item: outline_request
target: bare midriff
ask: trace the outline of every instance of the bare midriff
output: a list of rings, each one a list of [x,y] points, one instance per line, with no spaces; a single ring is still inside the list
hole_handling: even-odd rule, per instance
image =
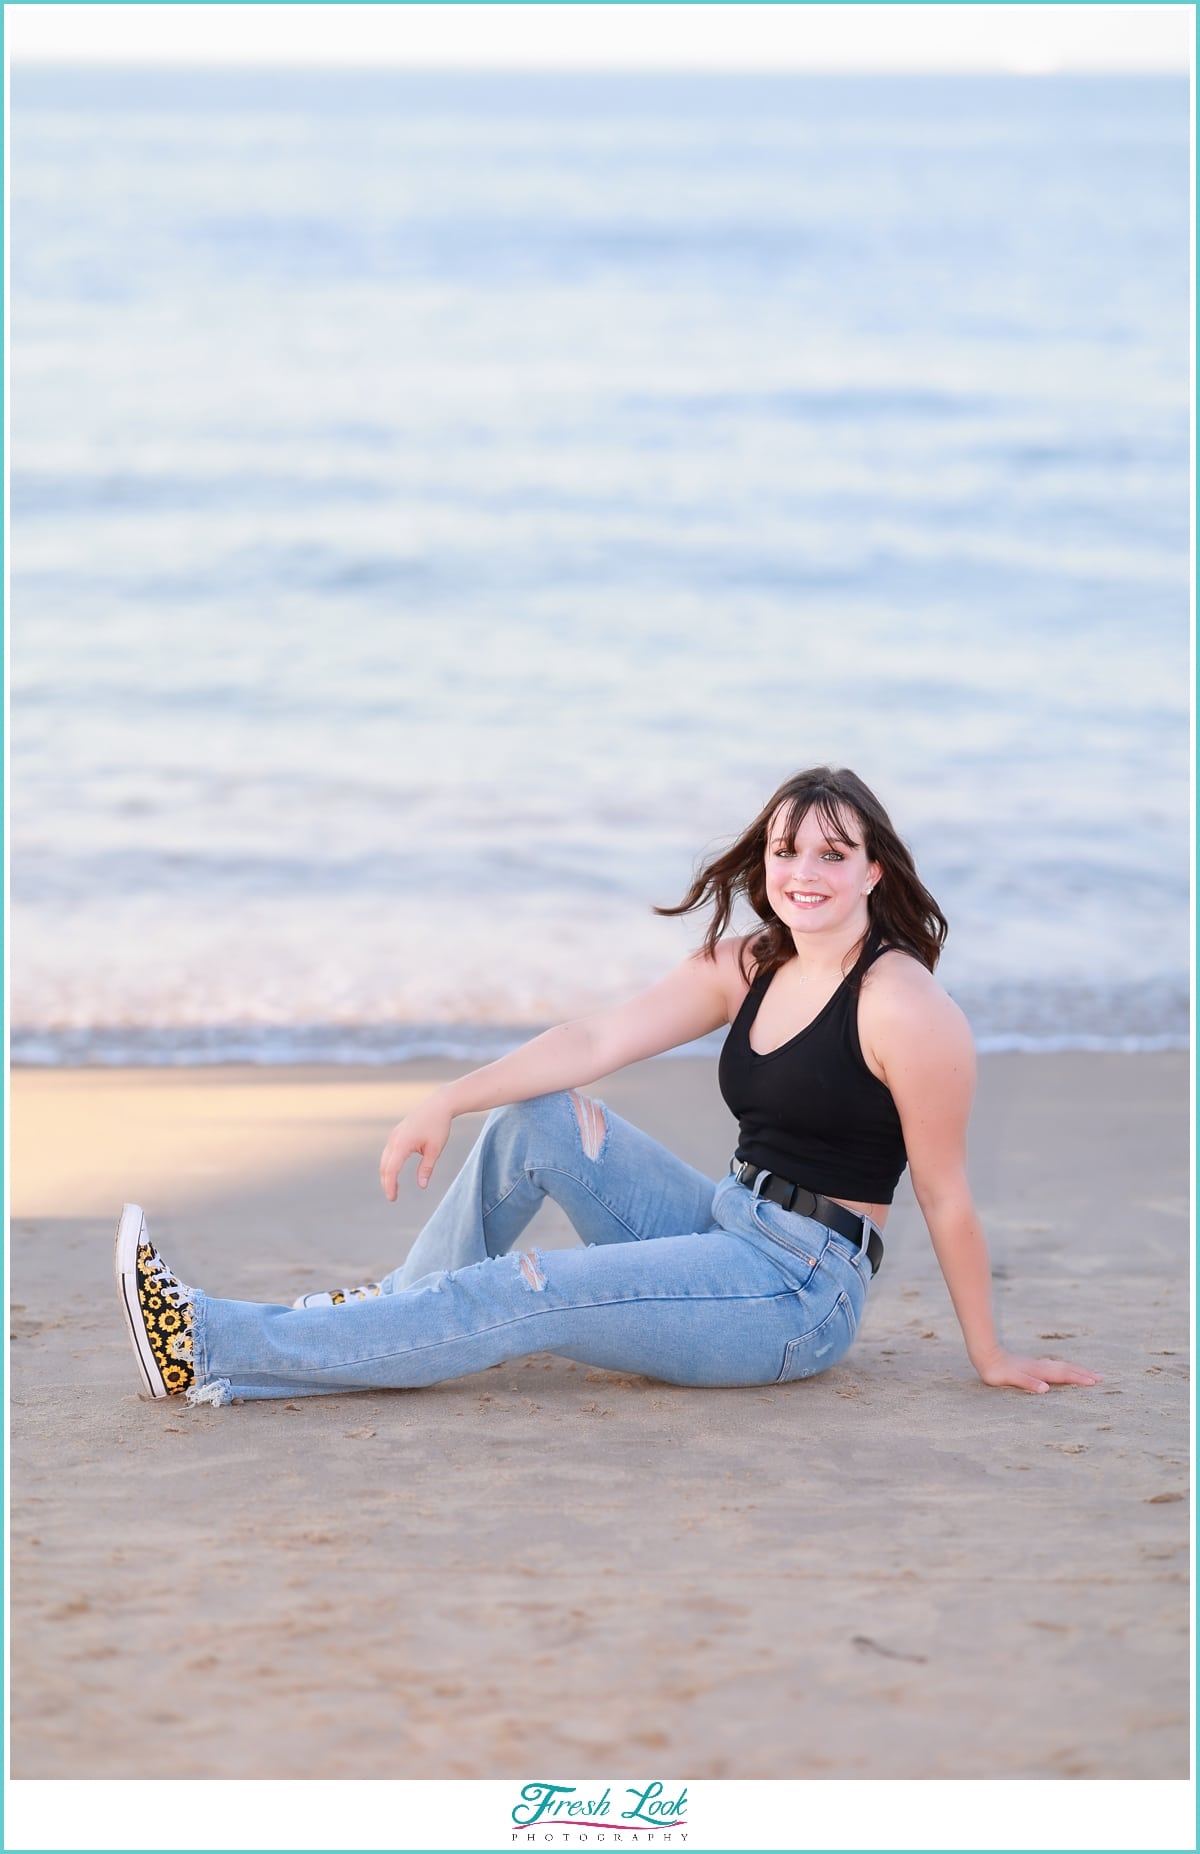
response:
[[[856,1214],[868,1217],[880,1230],[884,1229],[891,1206],[887,1204],[870,1204],[858,1201],[830,1198],[830,1202],[842,1204]]]

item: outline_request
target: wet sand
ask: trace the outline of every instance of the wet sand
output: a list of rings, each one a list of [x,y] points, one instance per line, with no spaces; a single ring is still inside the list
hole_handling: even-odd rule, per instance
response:
[[[432,1389],[197,1409],[142,1402],[111,1280],[111,1234],[122,1199],[137,1199],[179,1274],[216,1294],[283,1300],[313,1286],[368,1278],[399,1260],[479,1127],[460,1121],[426,1197],[408,1175],[397,1207],[378,1192],[377,1155],[391,1123],[450,1063],[361,1070],[18,1071],[12,1086],[12,1774],[14,1778],[513,1778],[555,1768],[583,1776],[653,1768],[691,1778],[1184,1778],[1188,1773],[1188,1139],[1185,1055],[987,1057],[971,1149],[977,1196],[989,1229],[1001,1334],[1014,1348],[1061,1353],[1106,1374],[1102,1386],[1028,1398],[975,1380],[906,1180],[889,1224],[886,1259],[853,1352],[825,1377],[772,1389],[689,1391],[537,1356]],[[714,1176],[734,1143],[710,1059],[639,1064],[594,1091]],[[551,1206],[526,1238],[550,1247],[573,1239]]]

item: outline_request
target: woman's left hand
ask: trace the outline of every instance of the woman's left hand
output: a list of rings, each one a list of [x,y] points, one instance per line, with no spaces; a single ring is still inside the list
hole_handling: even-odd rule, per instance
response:
[[[1048,1357],[1034,1358],[998,1350],[975,1366],[979,1376],[987,1384],[994,1387],[1012,1388],[1034,1394],[1047,1392],[1052,1384],[1091,1386],[1103,1381],[1100,1374],[1064,1361]]]

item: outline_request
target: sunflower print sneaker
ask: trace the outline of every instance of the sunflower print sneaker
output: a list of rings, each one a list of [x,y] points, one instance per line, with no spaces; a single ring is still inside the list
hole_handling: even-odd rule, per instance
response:
[[[297,1298],[293,1303],[293,1309],[327,1307],[379,1297],[383,1291],[379,1282],[371,1282],[348,1288],[336,1288],[325,1291],[314,1292]]]
[[[150,1241],[144,1215],[139,1205],[125,1204],[117,1229],[115,1244],[115,1269],[119,1296],[143,1382],[143,1396],[156,1399],[184,1393],[193,1385],[192,1342],[192,1289],[179,1281]]]

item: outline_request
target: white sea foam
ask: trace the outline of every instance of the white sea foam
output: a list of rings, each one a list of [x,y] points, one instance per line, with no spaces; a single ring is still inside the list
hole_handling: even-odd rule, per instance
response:
[[[304,1064],[339,1066],[380,1066],[437,1058],[478,1065],[507,1053],[543,1026],[505,1031],[480,1027],[412,1026],[355,1035],[333,1027],[300,1027],[276,1031],[227,1028],[207,1035],[179,1030],[167,1033],[97,1029],[85,1032],[15,1033],[11,1042],[14,1067],[58,1068],[89,1067],[183,1067],[229,1065],[278,1066]],[[1188,1035],[1108,1036],[1081,1034],[1050,1036],[995,1035],[978,1038],[980,1054],[1015,1053],[1042,1055],[1075,1051],[1131,1054],[1186,1050],[1189,1046]],[[717,1056],[723,1033],[663,1053],[657,1060]]]

